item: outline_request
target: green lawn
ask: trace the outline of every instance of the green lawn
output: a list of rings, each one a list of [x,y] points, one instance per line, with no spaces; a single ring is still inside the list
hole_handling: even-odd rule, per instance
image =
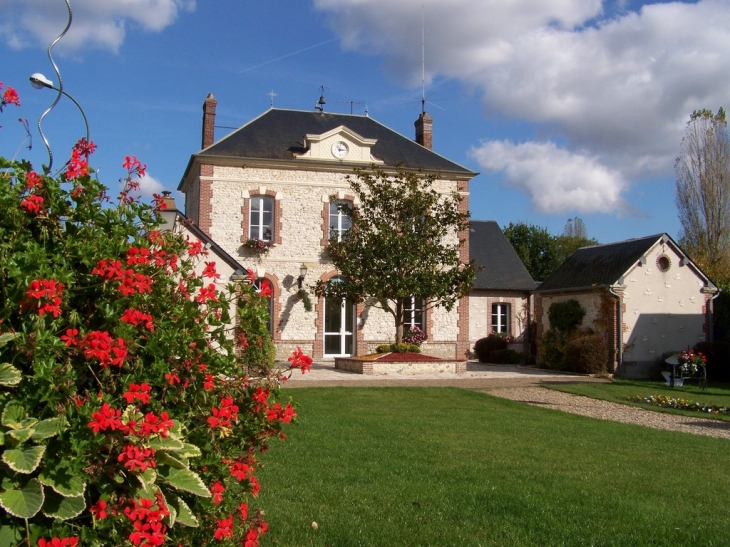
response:
[[[730,532],[727,504],[730,476],[728,441],[590,419],[495,398],[479,392],[449,388],[303,388],[285,391],[299,403],[300,423],[287,428],[288,440],[275,444],[262,458],[266,465],[259,473],[262,489],[258,505],[265,509],[271,528],[261,546],[486,546],[727,545]]]
[[[724,384],[710,384],[705,392],[700,390],[696,383],[680,387],[670,388],[660,381],[614,380],[606,383],[565,383],[545,384],[545,387],[578,395],[636,406],[652,410],[697,417],[710,418],[719,420],[730,421],[730,416],[701,414],[697,412],[660,408],[627,401],[627,398],[636,396],[645,397],[653,395],[664,395],[674,398],[679,398],[703,404],[730,407],[730,385]]]

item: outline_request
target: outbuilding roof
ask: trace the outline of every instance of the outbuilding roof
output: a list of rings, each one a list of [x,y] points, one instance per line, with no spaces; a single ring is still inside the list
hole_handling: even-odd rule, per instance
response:
[[[609,286],[619,283],[621,278],[648,253],[653,246],[661,241],[669,243],[682,255],[687,256],[667,233],[617,242],[580,248],[576,251],[546,280],[538,287],[537,292],[554,291],[564,289],[572,289],[596,286]],[[710,280],[694,265],[695,270],[711,284]]]
[[[469,246],[470,258],[475,261],[479,268],[473,288],[477,290],[498,290],[531,291],[535,289],[536,285],[526,268],[500,227],[495,221],[484,221],[472,220],[470,224]]]

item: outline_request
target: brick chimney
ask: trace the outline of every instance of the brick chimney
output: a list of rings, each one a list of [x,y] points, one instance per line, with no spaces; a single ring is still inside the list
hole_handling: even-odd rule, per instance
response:
[[[414,123],[416,131],[416,136],[415,140],[416,142],[429,150],[432,150],[432,125],[433,119],[424,111],[419,117],[417,121]]]
[[[206,98],[203,105],[202,143],[202,148],[205,148],[213,144],[214,140],[215,113],[217,102],[212,93],[209,93]]]

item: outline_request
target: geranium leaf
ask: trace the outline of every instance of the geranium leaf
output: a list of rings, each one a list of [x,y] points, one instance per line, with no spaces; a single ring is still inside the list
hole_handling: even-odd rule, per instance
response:
[[[6,386],[10,387],[18,385],[22,379],[22,375],[21,371],[9,363],[2,363],[0,366],[0,385]]]
[[[174,450],[176,457],[183,458],[190,458],[201,457],[202,453],[199,447],[195,445],[188,443],[184,443],[183,448],[178,450]]]
[[[9,525],[5,525],[0,528],[0,547],[16,547],[21,544],[23,537],[23,529]]]
[[[61,496],[52,490],[47,489],[45,493],[46,498],[42,509],[43,515],[60,520],[67,520],[75,517],[82,513],[86,507],[86,503],[82,494],[81,496],[67,497]]]
[[[152,448],[156,450],[162,450],[175,451],[180,450],[184,448],[184,443],[178,440],[173,439],[169,437],[165,438],[158,437],[158,438],[151,439],[146,443],[147,447]]]
[[[65,463],[60,463],[53,469],[44,469],[40,474],[38,478],[42,484],[52,489],[61,496],[68,497],[76,497],[84,494],[86,486],[85,481],[79,476],[74,474]]]
[[[153,468],[149,467],[145,471],[144,473],[138,474],[136,475],[141,484],[144,491],[148,493],[152,492],[151,488],[153,487],[156,481],[157,477],[157,472]]]
[[[174,468],[179,469],[189,469],[189,464],[185,461],[183,461],[174,457],[166,452],[157,452],[156,457],[156,461],[158,464],[167,465]]]
[[[19,333],[4,333],[0,335],[0,346],[3,346],[7,344],[7,343],[20,335]]]
[[[66,420],[65,416],[60,416],[44,420],[37,422],[33,427],[34,431],[30,438],[34,440],[40,440],[52,437],[60,433],[69,427],[68,421]]]
[[[176,489],[184,491],[203,497],[212,497],[212,495],[199,476],[195,472],[185,469],[177,469],[167,466],[161,466],[159,469],[160,476],[170,485]]]
[[[169,504],[177,513],[176,522],[188,527],[199,527],[199,522],[184,500],[178,497]]]
[[[176,521],[177,517],[177,512],[175,508],[170,504],[167,504],[168,511],[169,513],[167,516],[168,526],[172,528],[174,525]]]
[[[6,432],[7,434],[16,440],[22,443],[30,439],[35,429],[29,428],[27,429],[12,429]]]
[[[8,465],[12,470],[18,473],[28,474],[33,472],[38,466],[46,449],[45,445],[35,445],[37,446],[26,447],[15,449],[8,449],[3,452],[2,457],[2,461]]]
[[[35,516],[40,510],[44,501],[44,496],[43,489],[40,483],[37,479],[32,479],[21,489],[10,489],[0,494],[0,506],[10,514],[18,518],[29,519]]]
[[[158,488],[157,492],[157,496],[161,497],[162,503],[166,506],[169,513],[166,518],[167,518],[168,524],[171,528],[173,526],[176,520],[177,513],[176,509],[169,504],[162,490]],[[159,506],[159,499],[158,504]]]
[[[22,420],[27,416],[24,408],[18,401],[12,400],[7,403],[4,408],[0,418],[0,422],[3,426],[14,429],[20,428]]]

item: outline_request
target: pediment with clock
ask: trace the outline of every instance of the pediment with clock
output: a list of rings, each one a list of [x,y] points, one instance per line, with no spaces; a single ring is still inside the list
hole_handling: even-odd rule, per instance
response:
[[[384,162],[373,155],[371,149],[376,143],[378,139],[369,139],[361,136],[343,125],[321,134],[308,134],[303,137],[306,151],[296,156],[296,159],[354,163],[380,164]]]

